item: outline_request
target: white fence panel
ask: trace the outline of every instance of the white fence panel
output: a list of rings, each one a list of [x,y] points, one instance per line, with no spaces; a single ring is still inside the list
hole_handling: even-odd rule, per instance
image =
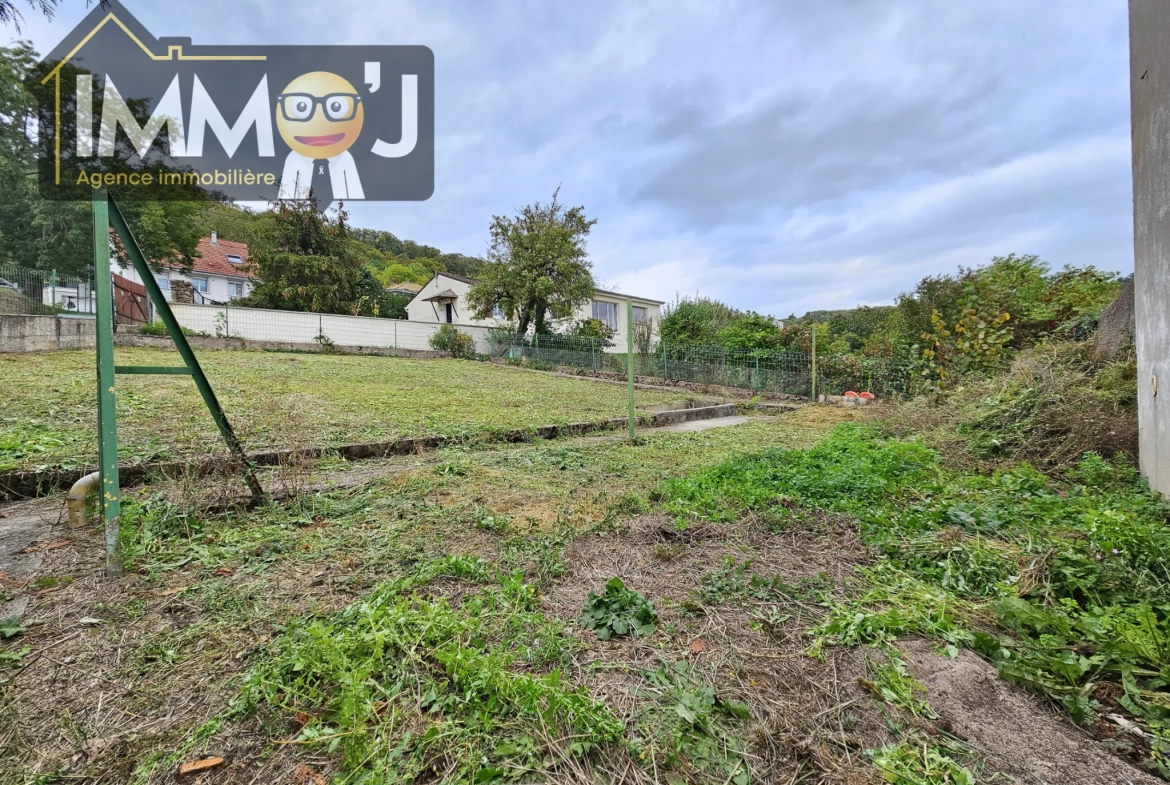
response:
[[[322,335],[335,345],[430,351],[429,340],[442,325],[435,323],[423,323],[404,320],[208,305],[170,303],[180,325],[188,329],[214,336],[240,338],[245,340],[302,343],[315,343]],[[489,328],[455,324],[458,330],[473,336],[477,353],[490,354]]]

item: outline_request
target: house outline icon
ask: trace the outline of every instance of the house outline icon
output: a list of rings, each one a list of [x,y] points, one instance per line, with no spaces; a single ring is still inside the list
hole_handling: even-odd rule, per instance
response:
[[[112,21],[153,61],[266,61],[267,55],[203,55],[185,54],[182,45],[168,45],[166,54],[160,55],[154,52],[117,16],[115,11],[111,11],[80,40],[55,66],[41,81],[42,85],[47,84],[50,79],[55,79],[54,86],[55,101],[54,116],[55,184],[60,186],[61,152],[60,131],[61,127],[60,108],[61,99],[60,92],[61,83],[60,74],[62,68],[103,28]]]

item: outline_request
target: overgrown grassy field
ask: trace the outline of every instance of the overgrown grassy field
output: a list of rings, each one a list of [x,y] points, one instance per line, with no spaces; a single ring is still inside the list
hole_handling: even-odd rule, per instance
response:
[[[627,410],[624,387],[522,372],[478,362],[381,357],[226,351],[201,352],[202,363],[239,437],[249,450],[299,446],[326,446],[427,434],[473,435],[497,430],[619,417]],[[94,357],[92,351],[0,356],[0,374],[6,391],[0,400],[0,468],[91,465],[96,461]],[[223,444],[190,378],[179,376],[119,376],[118,409],[122,461],[141,462],[223,452]],[[173,351],[122,347],[114,352],[117,364],[174,365],[180,361]],[[687,394],[637,390],[636,405],[651,405],[683,401]]]

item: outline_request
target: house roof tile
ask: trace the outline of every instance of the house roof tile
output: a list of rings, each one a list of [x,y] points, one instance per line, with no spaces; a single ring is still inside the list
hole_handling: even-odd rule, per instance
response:
[[[203,273],[235,277],[252,278],[253,276],[247,268],[248,254],[248,246],[244,243],[220,239],[213,245],[209,236],[200,239],[197,245],[199,256],[195,260],[192,271]],[[236,264],[228,260],[230,254],[241,258],[243,264]]]

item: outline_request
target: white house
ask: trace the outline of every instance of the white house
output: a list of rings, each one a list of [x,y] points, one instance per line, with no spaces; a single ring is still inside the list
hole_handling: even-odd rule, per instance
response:
[[[465,297],[476,280],[445,272],[436,274],[414,297],[406,307],[408,319],[413,322],[434,323],[449,323],[458,326],[498,327],[508,322],[498,310],[491,319],[475,319]],[[654,331],[661,318],[661,301],[597,289],[592,299],[573,314],[573,321],[595,317],[615,331],[613,351],[623,351],[626,344],[627,300],[632,301],[634,322],[650,322]]]
[[[248,245],[243,243],[219,239],[214,230],[209,237],[201,238],[197,244],[198,256],[195,260],[190,274],[181,273],[177,268],[164,268],[156,272],[154,276],[167,300],[171,299],[170,282],[177,279],[190,281],[196,293],[195,298],[196,303],[212,303],[221,304],[250,293],[254,285],[252,277],[245,269],[248,258]],[[115,257],[111,265],[114,272],[137,283],[142,283],[133,265],[122,267]]]

